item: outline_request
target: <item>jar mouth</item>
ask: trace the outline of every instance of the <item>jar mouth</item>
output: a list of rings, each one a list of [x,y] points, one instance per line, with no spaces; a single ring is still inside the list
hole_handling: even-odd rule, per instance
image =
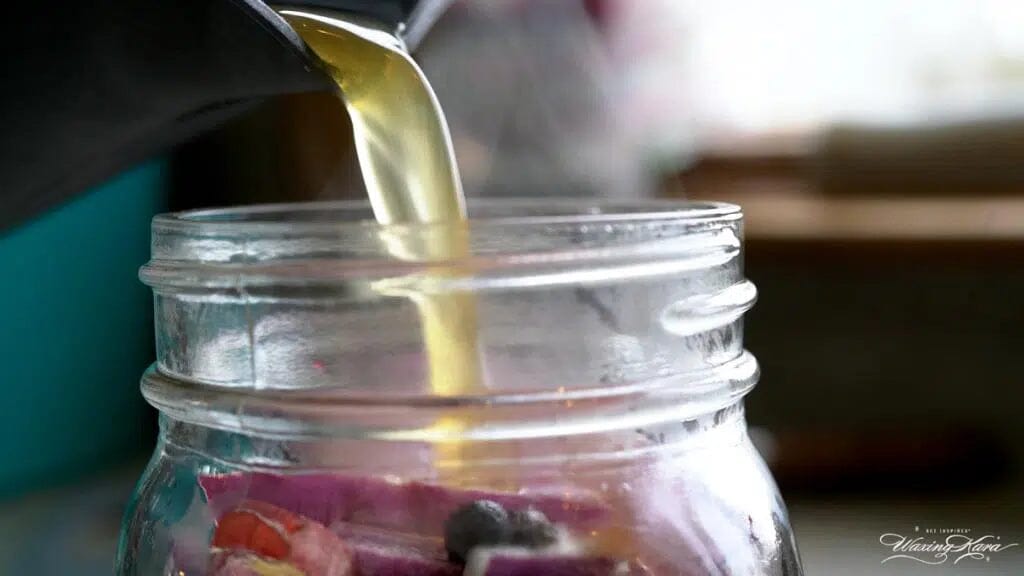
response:
[[[199,210],[155,216],[152,224],[152,259],[141,271],[141,280],[156,289],[181,289],[270,284],[332,284],[340,281],[405,276],[439,270],[456,271],[459,279],[416,289],[424,291],[474,290],[484,285],[504,285],[503,279],[515,276],[535,278],[535,272],[569,264],[575,269],[596,269],[622,261],[703,265],[700,259],[723,250],[739,249],[740,207],[724,203],[663,200],[619,201],[563,198],[559,199],[491,199],[468,202],[469,230],[447,224],[379,224],[373,220],[371,208],[366,202],[316,202]],[[465,251],[436,250],[437,246],[451,245],[453,234],[464,234]],[[541,282],[560,280],[541,271]]]
[[[631,201],[597,200],[565,197],[537,199],[511,198],[479,200],[470,200],[467,205],[469,217],[474,228],[540,226],[565,223],[618,226],[654,222],[702,222],[712,219],[735,219],[742,213],[739,206],[721,202],[673,200],[647,200]],[[326,201],[319,202],[267,204],[254,206],[203,209],[158,215],[153,220],[154,231],[172,231],[216,235],[253,235],[283,233],[325,234],[334,235],[348,231],[362,231],[368,228],[404,230],[427,229],[446,226],[434,223],[396,224],[380,224],[375,221],[369,203],[361,201]]]

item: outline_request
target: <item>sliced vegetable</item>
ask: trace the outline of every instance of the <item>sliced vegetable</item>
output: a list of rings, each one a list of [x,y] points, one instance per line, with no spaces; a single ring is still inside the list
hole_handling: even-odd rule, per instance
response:
[[[635,571],[628,563],[610,558],[570,554],[548,553],[531,551],[518,548],[479,548],[472,553],[463,576],[629,576],[643,574]]]
[[[245,499],[258,500],[272,504],[326,525],[337,521],[392,528],[406,532],[439,535],[445,521],[451,513],[461,506],[479,500],[491,500],[510,510],[534,509],[545,515],[551,522],[564,524],[574,529],[587,530],[598,527],[608,519],[611,509],[593,494],[550,489],[508,492],[453,488],[418,482],[398,482],[384,477],[361,477],[325,474],[279,475],[257,473],[239,474],[201,476],[199,482],[215,512],[222,513],[237,506]]]
[[[229,572],[213,572],[219,576],[237,573],[246,575],[245,569],[262,576],[261,570],[270,574],[287,574],[288,567],[305,576],[355,576],[352,550],[336,535],[319,523],[266,503],[255,501],[245,501],[238,507],[223,514],[218,522],[211,541],[214,554],[221,554],[222,565],[216,569]]]
[[[440,539],[396,532],[377,528],[340,523],[336,523],[330,528],[350,546],[354,553],[359,576],[458,576],[462,574],[462,566],[448,561],[443,544]]]

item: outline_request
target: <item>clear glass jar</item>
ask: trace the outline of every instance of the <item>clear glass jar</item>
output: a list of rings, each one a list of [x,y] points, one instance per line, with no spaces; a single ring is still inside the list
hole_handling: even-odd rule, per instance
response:
[[[142,393],[160,412],[160,441],[126,516],[118,559],[119,575],[528,575],[797,575],[802,574],[786,511],[768,471],[748,439],[742,403],[758,377],[757,363],[742,347],[742,314],[754,303],[756,290],[742,275],[742,216],[738,207],[721,204],[661,202],[624,203],[490,201],[470,207],[472,256],[426,260],[404,259],[400,247],[432,245],[446,229],[433,226],[377,226],[361,204],[315,204],[200,211],[157,217],[153,225],[152,258],[140,275],[154,289],[158,362],[143,376]],[[431,386],[420,322],[423,299],[457,297],[476,308],[478,358],[486,375],[484,387],[451,395]]]

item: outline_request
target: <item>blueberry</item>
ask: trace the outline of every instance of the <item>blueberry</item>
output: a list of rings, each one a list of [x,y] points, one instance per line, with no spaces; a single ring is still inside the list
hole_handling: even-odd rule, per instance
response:
[[[464,562],[473,548],[484,545],[499,545],[509,542],[511,533],[511,525],[508,512],[498,503],[487,500],[477,500],[461,507],[454,511],[445,522],[444,531],[445,546],[451,559],[458,562]]]
[[[512,512],[509,517],[511,526],[510,544],[532,548],[537,548],[551,545],[557,540],[558,534],[554,526],[542,512],[534,509],[528,509]]]

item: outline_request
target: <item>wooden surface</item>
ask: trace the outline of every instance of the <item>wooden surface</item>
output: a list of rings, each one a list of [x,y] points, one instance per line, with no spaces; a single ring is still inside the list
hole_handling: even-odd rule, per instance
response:
[[[741,205],[745,214],[747,238],[751,240],[791,240],[822,242],[841,240],[856,241],[991,241],[995,242],[1024,240],[1024,186],[1016,196],[1005,193],[982,195],[870,195],[825,194],[809,179],[804,177],[798,165],[756,160],[730,174],[726,166],[717,165],[682,175],[668,185],[665,192],[668,197],[729,202]]]
[[[762,240],[814,242],[848,241],[857,242],[1002,242],[1024,240],[1024,122],[1010,119],[941,126],[927,125],[897,129],[838,127],[816,135],[770,135],[721,138],[710,144],[696,162],[670,182],[666,189],[667,196],[732,202],[742,206],[746,215],[748,240],[755,242]]]
[[[838,501],[826,498],[805,500],[795,499],[789,502],[791,517],[803,558],[807,576],[1007,576],[1024,574],[1024,524],[1021,517],[1022,486],[1015,485],[984,492],[958,495],[912,495],[896,500],[874,500]],[[895,560],[882,565],[881,560],[893,553],[878,542],[882,534],[891,533],[913,536],[915,527],[923,529],[967,529],[972,537],[991,535],[1000,537],[999,543],[1020,543],[1020,545],[991,555],[988,560],[964,560],[954,566],[952,558],[942,565],[928,565],[908,560]],[[928,536],[940,539],[944,536]]]
[[[740,204],[745,212],[748,238],[755,241],[762,239],[823,241],[840,240],[863,241],[931,241],[1024,240],[1024,189],[1020,197],[994,196],[956,197],[885,197],[881,198],[844,196],[830,197],[819,194],[798,182],[786,183],[777,180],[760,184],[752,183],[748,185],[751,189],[725,189],[695,193],[688,196],[697,199],[712,199]]]

